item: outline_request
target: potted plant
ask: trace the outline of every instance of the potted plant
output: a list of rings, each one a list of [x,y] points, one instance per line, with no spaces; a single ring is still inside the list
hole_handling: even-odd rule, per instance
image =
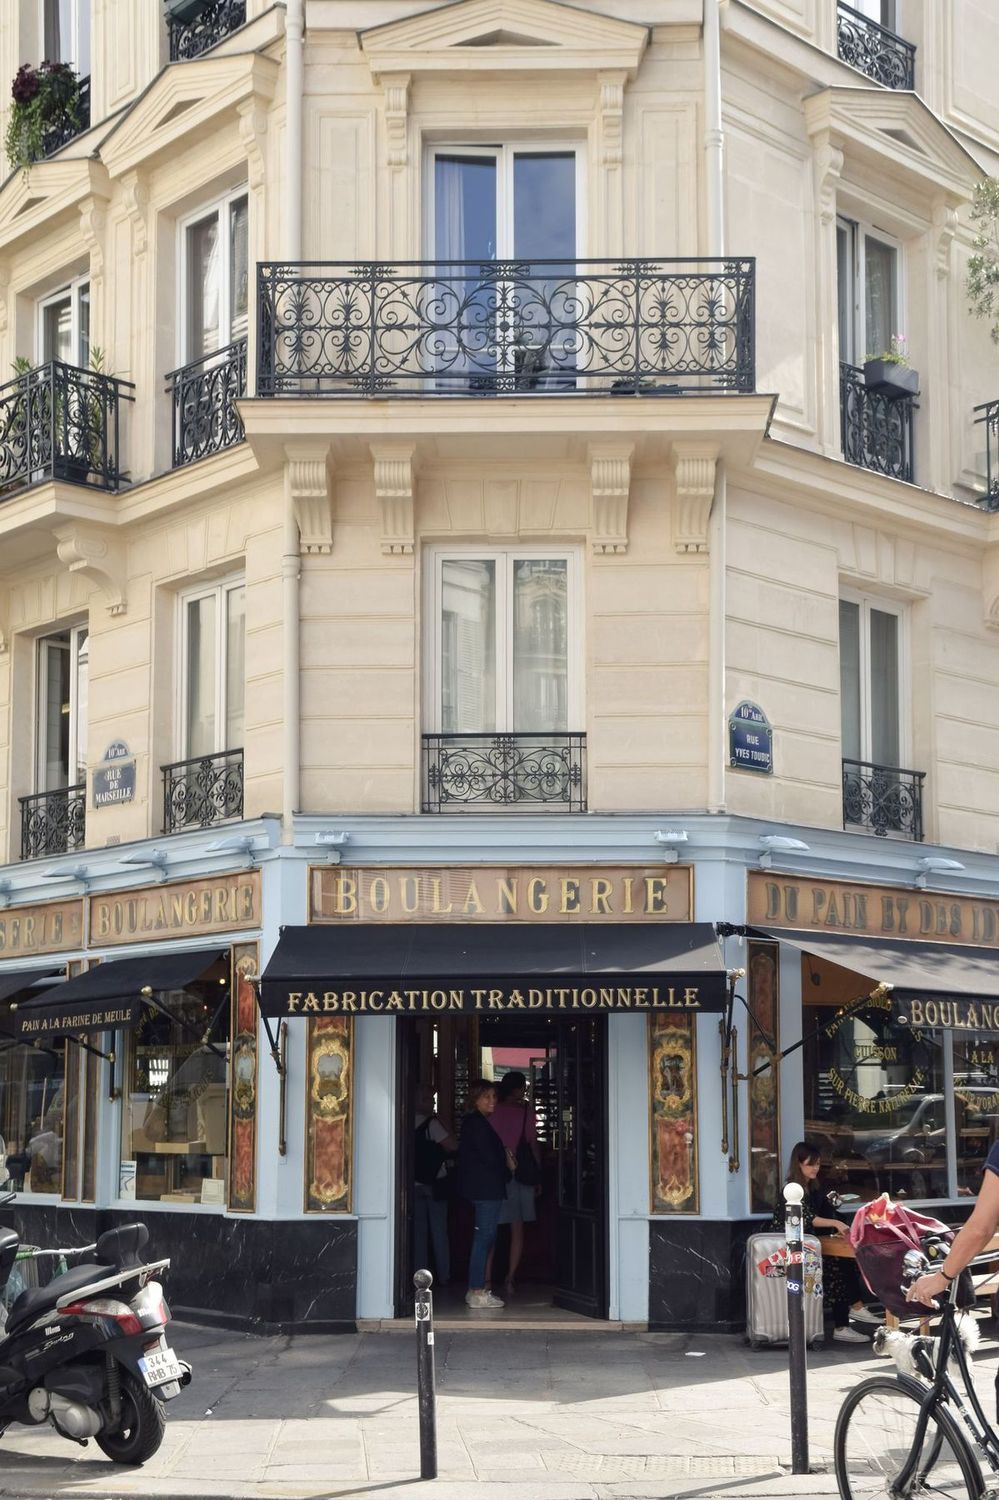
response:
[[[107,400],[104,384],[105,371],[103,349],[94,345],[90,360],[90,370],[95,378],[58,390],[56,394],[56,434],[57,452],[54,456],[56,476],[67,481],[84,484],[92,474],[101,475],[105,469],[105,433],[107,413]],[[63,452],[57,451],[61,443]]]
[[[197,19],[207,7],[209,0],[166,0],[166,7],[167,13],[171,20],[180,24],[188,24]]]
[[[13,81],[11,92],[13,102],[8,122],[5,143],[7,157],[12,167],[19,168],[38,160],[83,128],[79,80],[74,69],[67,64],[45,61],[36,69],[26,64],[20,67]]]
[[[919,387],[919,374],[910,366],[904,334],[892,334],[888,350],[867,356],[864,366],[864,376],[867,389],[888,399],[898,399],[917,394]]]

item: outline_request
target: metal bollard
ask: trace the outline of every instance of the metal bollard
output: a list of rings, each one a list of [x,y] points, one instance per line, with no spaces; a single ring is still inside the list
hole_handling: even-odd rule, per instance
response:
[[[432,1292],[433,1275],[427,1270],[418,1270],[414,1275],[416,1328],[417,1332],[417,1360],[421,1479],[436,1479],[438,1474],[434,1342]]]
[[[806,1349],[804,1314],[804,1266],[801,1204],[804,1190],[798,1183],[787,1183],[784,1187],[785,1209],[785,1234],[788,1256],[787,1260],[786,1285],[788,1318],[792,1472],[796,1475],[809,1473],[807,1399]]]

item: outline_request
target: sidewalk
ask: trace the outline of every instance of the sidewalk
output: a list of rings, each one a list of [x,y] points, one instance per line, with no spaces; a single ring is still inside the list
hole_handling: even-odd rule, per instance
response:
[[[95,1445],[80,1449],[50,1432],[13,1428],[0,1442],[0,1495],[51,1499],[71,1496],[307,1500],[321,1496],[438,1500],[623,1500],[629,1497],[781,1497],[785,1500],[837,1494],[831,1464],[832,1428],[843,1393],[867,1374],[893,1368],[861,1347],[835,1346],[809,1356],[811,1456],[815,1474],[791,1477],[786,1351],[752,1352],[735,1337],[620,1333],[437,1333],[439,1481],[420,1484],[415,1379],[415,1335],[410,1331],[327,1337],[260,1339],[175,1324],[173,1343],[194,1366],[194,1382],[168,1409],[167,1435],[160,1453],[141,1471],[124,1470],[107,1462]],[[977,1355],[983,1379],[991,1382],[995,1347]]]

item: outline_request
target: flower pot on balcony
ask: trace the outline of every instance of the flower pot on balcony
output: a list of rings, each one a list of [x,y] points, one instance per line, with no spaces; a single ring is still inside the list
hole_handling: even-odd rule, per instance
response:
[[[187,24],[197,19],[207,7],[209,0],[166,0],[166,10],[169,17],[178,23]]]
[[[894,361],[876,358],[867,360],[864,365],[865,384],[867,389],[888,399],[899,399],[917,394],[919,387],[919,375],[917,370]]]

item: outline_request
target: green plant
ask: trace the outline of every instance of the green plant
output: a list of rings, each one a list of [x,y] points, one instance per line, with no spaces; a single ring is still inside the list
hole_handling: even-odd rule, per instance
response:
[[[14,77],[11,92],[13,102],[8,123],[5,142],[6,153],[12,168],[23,167],[43,157],[63,138],[79,131],[83,124],[80,102],[80,84],[76,72],[67,63],[43,62],[37,69],[24,64]]]
[[[993,342],[999,345],[999,182],[992,177],[976,184],[971,212],[972,221],[978,226],[972,248],[974,252],[969,259],[965,285],[970,304],[969,310],[975,317],[991,320],[990,334]]]
[[[866,361],[878,360],[884,363],[905,367],[909,367],[910,363],[907,347],[907,340],[904,334],[892,334],[890,340],[888,349],[866,355]]]

